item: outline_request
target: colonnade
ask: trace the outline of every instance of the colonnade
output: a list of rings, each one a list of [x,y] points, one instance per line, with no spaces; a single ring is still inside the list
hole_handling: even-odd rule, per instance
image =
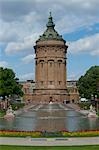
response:
[[[66,88],[66,60],[64,58],[58,59],[54,59],[50,58],[52,59],[37,59],[36,62],[36,88],[56,88],[54,89],[59,88]]]

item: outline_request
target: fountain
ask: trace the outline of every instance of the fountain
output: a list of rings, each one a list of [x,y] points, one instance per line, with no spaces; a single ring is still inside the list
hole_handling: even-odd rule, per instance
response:
[[[4,119],[13,119],[15,117],[14,112],[12,109],[11,105],[10,105],[7,110],[6,112],[6,116],[5,114]]]
[[[9,107],[4,118],[0,118],[0,130],[12,130],[29,131],[53,131],[51,132],[64,130],[71,131],[88,130],[99,130],[99,118],[97,117],[89,117],[80,113],[79,112],[67,107],[66,106],[67,105],[62,105],[65,107],[61,107],[61,105],[57,103],[51,102],[48,104],[42,104],[42,108],[40,104],[36,105],[32,108],[28,109],[28,111],[27,112],[21,111],[21,113],[14,115],[15,113],[13,111],[11,106]],[[92,106],[90,108],[92,111]],[[64,108],[66,107],[66,109]]]
[[[49,104],[53,104],[52,100],[51,102],[50,100]]]
[[[91,117],[96,118],[97,116],[95,109],[92,105],[90,105],[90,109],[88,115],[89,119]]]

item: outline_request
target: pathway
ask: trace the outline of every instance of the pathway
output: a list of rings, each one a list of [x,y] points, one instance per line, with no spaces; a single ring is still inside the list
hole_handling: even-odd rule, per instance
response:
[[[32,138],[28,137],[24,138],[12,137],[13,138],[9,137],[0,137],[0,145],[16,145],[31,146],[67,146],[82,145],[99,145],[99,137],[87,137],[71,138]]]

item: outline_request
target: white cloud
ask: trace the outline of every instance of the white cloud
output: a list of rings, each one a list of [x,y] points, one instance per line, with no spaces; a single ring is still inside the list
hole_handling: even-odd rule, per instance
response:
[[[82,52],[83,53],[89,53],[91,55],[99,55],[99,33],[93,35],[92,36],[83,38],[73,42],[72,41],[69,47],[69,50],[70,52],[75,54],[78,53]]]
[[[95,23],[99,23],[99,1],[97,0],[60,0],[32,0],[12,1],[13,0],[6,1],[2,1],[4,0],[0,1],[1,10],[0,33],[1,48],[1,50],[4,50],[7,55],[10,54],[8,55],[14,54],[16,59],[15,61],[17,62],[17,54],[21,53],[20,57],[23,57],[23,53],[24,53],[29,56],[24,57],[23,59],[19,58],[22,62],[28,63],[32,61],[32,56],[28,55],[33,53],[33,46],[35,42],[44,31],[46,28],[46,24],[48,20],[49,12],[49,11],[53,11],[52,12],[53,19],[56,25],[55,28],[60,34],[64,34],[68,33],[75,32],[81,29],[88,29],[93,25],[95,25]],[[99,39],[98,34],[92,36],[77,40],[77,41],[71,43],[69,48],[68,51],[75,54],[81,52],[88,53],[91,55],[95,56],[99,55]],[[28,78],[28,75],[23,75],[23,78]],[[28,74],[32,77],[32,73]],[[13,67],[15,67],[14,64],[13,62]],[[96,30],[99,31],[99,28]],[[9,57],[7,58],[11,58],[13,57]]]
[[[11,41],[17,41],[19,38],[18,32],[16,28],[15,29],[12,23],[10,25],[8,22],[4,22],[0,20],[0,30],[1,28],[0,33],[0,42],[5,43],[9,43]]]
[[[22,4],[19,0],[14,3],[10,1],[10,3],[6,2],[7,3],[1,2],[2,14],[1,20],[0,23],[0,28],[3,30],[0,30],[0,41],[6,43],[5,53],[8,54],[15,54],[21,52],[25,52],[29,53],[33,51],[33,46],[35,42],[46,28],[46,25],[49,12],[51,9],[53,17],[55,21],[56,27],[59,33],[63,34],[75,31],[81,28],[85,27],[89,27],[97,22],[99,22],[99,15],[98,17],[99,11],[98,7],[99,5],[99,1],[95,0],[68,0],[70,1],[58,0],[37,0],[33,1],[24,1]],[[18,13],[16,6],[19,8]]]
[[[92,53],[91,51],[91,55],[95,56],[99,56],[99,47],[98,50],[94,50]]]
[[[18,53],[23,51],[24,52],[29,52],[33,51],[33,46],[36,40],[37,40],[38,34],[34,33],[35,34],[25,37],[24,40],[21,42],[12,42],[8,43],[8,44],[5,50],[6,54],[13,54]]]
[[[4,67],[4,68],[8,66],[8,62],[4,61],[0,61],[0,67]]]
[[[26,74],[20,75],[19,78],[20,81],[33,80],[34,78],[34,73],[28,73]]]
[[[10,43],[9,42],[19,41],[21,44],[25,36],[26,37],[27,37],[34,33],[38,35],[42,32],[42,28],[44,31],[49,13],[49,11],[51,11],[55,21],[56,27],[60,33],[64,34],[70,32],[77,30],[79,28],[86,27],[96,23],[97,22],[99,22],[99,11],[98,7],[99,5],[99,1],[95,0],[69,0],[70,1],[58,0],[35,0],[33,1],[23,1],[25,2],[18,1],[14,2],[12,1],[4,3],[5,2],[1,2],[2,15],[2,19],[0,23],[1,27],[1,38],[3,42],[6,41],[9,45]],[[15,6],[18,6],[18,10],[17,12],[17,7]]]
[[[23,58],[22,57],[22,61],[26,64],[33,62],[35,57],[35,54],[30,54],[28,55]]]
[[[59,1],[61,0],[40,1],[40,0],[39,1],[41,5],[38,5],[37,8],[41,7],[45,9],[41,11],[40,9],[40,13],[42,14],[44,10],[48,13],[49,11],[52,11],[52,14],[55,20],[56,26],[59,32],[60,33],[65,34],[65,33],[74,31],[80,28],[92,25],[99,21],[99,15],[98,17],[99,12],[98,5],[99,5],[99,1],[95,0],[71,0],[67,1],[63,0]],[[46,15],[45,17],[47,17]],[[50,7],[50,10],[49,9]]]

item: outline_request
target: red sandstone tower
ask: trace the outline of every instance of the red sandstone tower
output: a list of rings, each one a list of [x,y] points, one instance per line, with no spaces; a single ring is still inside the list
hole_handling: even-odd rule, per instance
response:
[[[40,101],[44,102],[55,101],[63,102],[63,100],[67,99],[67,92],[66,77],[67,79],[66,72],[66,56],[68,45],[67,47],[66,42],[62,37],[62,36],[58,34],[56,30],[54,29],[55,25],[53,22],[53,19],[50,12],[50,15],[48,19],[48,22],[46,26],[47,28],[43,34],[39,38],[36,42],[36,44],[34,47],[36,56],[35,63],[35,76],[36,88],[34,93],[35,97],[35,99],[38,103]]]

